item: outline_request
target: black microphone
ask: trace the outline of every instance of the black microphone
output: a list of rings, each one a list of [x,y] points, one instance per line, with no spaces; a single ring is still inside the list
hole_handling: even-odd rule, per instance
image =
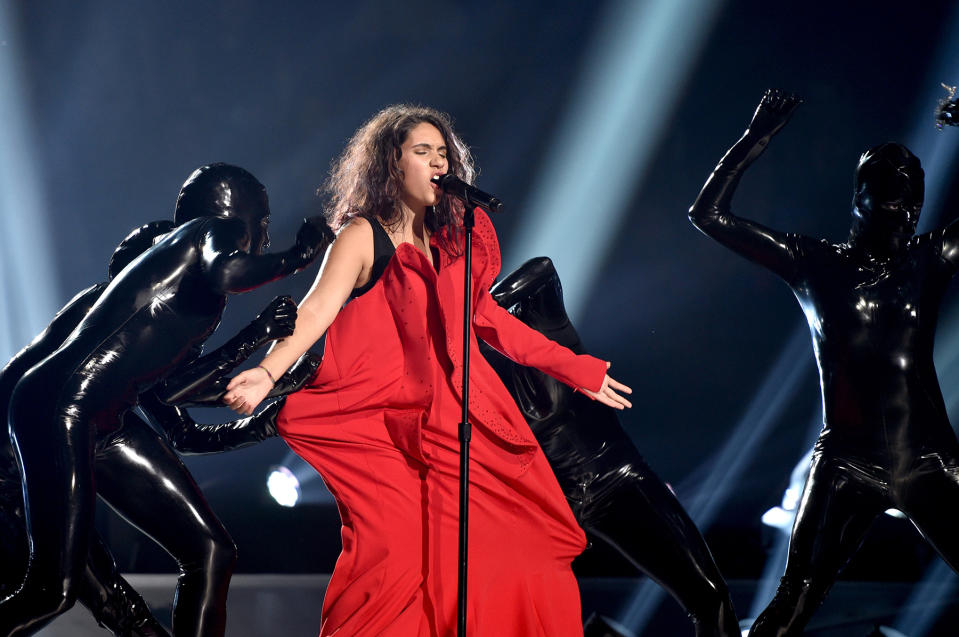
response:
[[[499,199],[483,191],[453,175],[449,173],[435,176],[430,180],[435,183],[445,192],[461,200],[468,205],[477,206],[489,212],[499,212],[503,204]]]

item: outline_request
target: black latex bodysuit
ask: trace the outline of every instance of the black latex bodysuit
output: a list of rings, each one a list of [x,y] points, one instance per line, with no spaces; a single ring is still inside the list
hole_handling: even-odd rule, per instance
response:
[[[853,228],[848,242],[836,244],[799,235],[780,233],[732,215],[728,205],[743,170],[762,152],[771,137],[784,125],[799,101],[768,92],[746,133],[719,163],[690,212],[690,218],[701,231],[742,255],[776,273],[791,287],[807,318],[820,374],[824,420],[792,534],[786,572],[775,598],[753,625],[750,635],[798,635],[825,596],[838,573],[857,548],[875,517],[891,506],[903,512],[954,570],[959,566],[959,445],[948,421],[933,362],[933,344],[940,301],[959,264],[959,225],[913,237],[922,201],[922,171],[916,158],[899,144],[886,144],[864,153],[858,169]]]
[[[35,364],[54,351],[64,338],[79,322],[107,284],[102,283],[85,290],[64,307],[42,334],[16,356],[0,373],[0,409],[4,415],[0,437],[0,563],[4,564],[0,578],[0,597],[14,592],[21,581],[27,565],[28,548],[20,478],[15,453],[7,432],[6,417],[13,389],[19,378]],[[157,625],[142,599],[117,573],[112,557],[99,536],[95,533],[91,539],[86,567],[77,586],[77,598],[91,611],[98,622],[117,634],[165,635],[165,631]]]
[[[591,541],[603,541],[623,555],[634,566],[663,586],[685,609],[694,623],[697,637],[738,637],[740,633],[725,581],[698,529],[670,490],[649,467],[619,423],[616,412],[535,369],[522,367],[484,346],[483,351],[513,395],[544,452],[577,519]],[[565,310],[559,278],[550,260],[544,257],[529,261],[499,282],[490,290],[495,300],[523,322],[576,353],[586,352]]]
[[[54,353],[32,368],[17,384],[10,401],[10,432],[19,458],[31,551],[27,575],[17,592],[0,603],[0,634],[29,634],[71,605],[81,589],[92,538],[93,501],[96,493],[175,556],[181,569],[173,618],[174,635],[223,635],[225,624],[225,596],[236,553],[231,540],[209,509],[185,468],[164,440],[131,412],[141,393],[180,370],[197,357],[203,342],[218,324],[228,294],[246,291],[307,266],[331,238],[328,229],[314,222],[303,224],[290,251],[265,255],[269,210],[263,186],[244,170],[216,164],[196,172],[182,189],[173,230],[124,270],[105,289],[77,327]],[[200,363],[210,373],[220,373],[222,360],[215,356]]]
[[[90,610],[97,622],[118,636],[137,635],[167,635],[166,630],[156,622],[143,600],[119,574],[112,556],[98,534],[94,533],[90,544],[86,566],[77,588],[77,600]],[[252,417],[218,425],[196,424],[183,409],[163,404],[151,390],[140,396],[140,409],[170,440],[179,453],[203,453],[223,450],[222,437],[229,435],[231,449],[240,448],[275,434],[275,416],[282,404],[282,398]],[[0,429],[0,565],[0,598],[14,592],[26,571],[28,548],[20,475],[4,417]],[[215,370],[202,364],[190,369],[189,378],[195,386],[199,369],[207,371],[209,382],[192,390],[188,397],[191,403],[213,406],[218,402],[229,379],[223,376],[254,349],[272,338],[283,336],[291,332],[295,308],[290,314],[286,299],[277,299],[263,314],[215,353],[221,362]],[[61,310],[42,333],[12,359],[0,372],[0,414],[6,415],[14,386],[27,370],[58,348],[89,310],[108,284],[99,283],[81,292]],[[128,447],[136,442],[136,438],[113,435],[97,442],[100,449],[111,448],[98,456],[105,461],[135,453],[141,463],[150,463],[154,474],[162,476],[168,485],[177,484],[189,487],[179,493],[180,502],[206,517],[211,513],[200,492],[189,483],[177,478],[186,470],[178,463],[171,463],[166,447]],[[208,517],[206,525],[176,523],[191,518],[171,516],[168,508],[156,512],[167,517],[165,523],[184,540],[168,548],[172,551],[188,546],[188,554],[172,553],[182,569],[188,567],[192,555],[203,546],[210,529],[219,526]],[[303,385],[319,365],[318,358],[309,353],[279,380],[270,396],[282,395]],[[125,425],[143,432],[139,419],[132,411],[124,415]],[[99,487],[112,475],[122,477],[124,473],[122,467],[96,476]],[[129,261],[118,263],[116,254],[110,265],[111,277]],[[137,231],[142,241],[145,230],[149,235],[157,224],[149,224]],[[149,524],[150,528],[160,526],[158,520]],[[229,548],[229,537],[223,546]]]

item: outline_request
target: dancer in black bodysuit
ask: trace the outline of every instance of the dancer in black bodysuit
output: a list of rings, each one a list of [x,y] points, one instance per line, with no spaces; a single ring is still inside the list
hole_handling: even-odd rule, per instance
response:
[[[0,565],[0,599],[14,592],[22,580],[27,567],[28,549],[21,483],[14,450],[9,437],[6,417],[14,387],[24,373],[58,348],[86,314],[109,283],[99,283],[79,293],[59,312],[43,332],[15,356],[0,372]],[[118,573],[112,555],[95,532],[92,538],[85,570],[77,588],[77,599],[89,609],[98,623],[117,635],[167,635],[166,631],[156,621],[140,596]],[[151,245],[154,238],[171,230],[173,222],[151,222],[136,230],[123,240],[110,261],[109,270],[110,280],[126,265]]]
[[[650,468],[618,422],[616,412],[535,369],[518,365],[487,347],[482,350],[516,400],[544,452],[577,519],[591,541],[600,540],[618,551],[634,566],[663,586],[686,610],[695,627],[697,637],[737,637],[741,634],[726,584],[700,532],[671,491]],[[531,259],[491,288],[493,298],[516,317],[554,341],[578,354],[586,352],[565,310],[559,277],[548,258]]]
[[[6,421],[11,395],[18,380],[33,366],[57,349],[86,314],[107,286],[106,282],[92,286],[78,294],[59,312],[43,332],[15,356],[0,372],[0,534],[0,598],[13,593],[26,571],[28,548],[20,477]],[[167,635],[166,631],[155,620],[140,596],[118,573],[112,556],[98,535],[94,533],[83,576],[77,587],[77,600],[89,609],[98,623],[117,635]],[[206,364],[192,368],[169,382],[182,394],[187,386],[195,386],[204,373],[213,375],[204,391],[217,395],[216,387],[229,381],[219,375],[230,370],[259,346],[292,333],[296,311],[292,298],[276,298],[253,322],[212,355],[205,356]],[[152,391],[141,397],[141,409],[170,436],[175,448],[195,452],[222,440],[227,431],[239,441],[245,430],[259,431],[275,425],[275,412],[280,406],[273,405],[254,417],[220,425],[198,425],[183,411],[158,403]],[[123,239],[110,261],[108,271],[110,281],[131,261],[152,245],[155,238],[173,229],[173,221],[149,222]],[[283,377],[272,394],[287,393],[303,382],[313,370],[298,364],[291,372],[297,371],[297,376]],[[194,388],[190,399],[203,401],[203,393]],[[112,436],[109,444],[123,444],[123,438]],[[212,360],[219,361],[220,368],[211,371]],[[126,412],[124,419],[137,419],[133,412]],[[141,463],[151,460],[140,450]],[[178,530],[186,536],[192,526]],[[249,424],[255,420],[268,420],[272,422]],[[129,454],[135,450],[124,448],[123,453]],[[207,509],[194,503],[196,510]],[[195,543],[202,546],[202,537]]]
[[[836,244],[795,234],[780,233],[731,214],[730,201],[743,171],[760,155],[771,138],[784,126],[801,100],[767,91],[743,137],[724,155],[689,212],[690,219],[701,231],[749,259],[773,271],[789,284],[807,316],[820,375],[825,419],[792,533],[786,571],[776,596],[753,625],[750,636],[799,635],[877,515],[891,506],[903,512],[950,566],[959,570],[959,444],[948,420],[933,361],[933,342],[940,301],[959,264],[959,223],[914,237],[924,193],[923,172],[918,159],[902,145],[887,142],[862,154],[856,173],[852,228],[847,242]]]
[[[43,332],[15,356],[0,372],[0,522],[0,599],[13,592],[26,571],[28,548],[20,477],[6,425],[6,416],[12,392],[17,381],[33,366],[59,347],[93,305],[109,283],[99,283],[81,292],[60,311]],[[203,356],[205,363],[190,368],[164,384],[168,394],[188,394],[190,403],[204,406],[215,405],[222,396],[229,378],[222,376],[263,344],[292,333],[296,306],[289,297],[278,297],[251,323],[212,355]],[[77,601],[89,609],[98,623],[119,636],[166,636],[166,630],[158,624],[137,592],[119,574],[112,556],[98,535],[94,532],[83,576],[77,587]],[[240,448],[275,434],[275,419],[284,399],[276,400],[255,416],[218,425],[201,425],[192,420],[185,410],[162,403],[152,389],[140,397],[140,409],[165,434],[178,452],[191,454]],[[154,238],[173,229],[172,221],[150,223],[137,229],[121,242],[109,264],[110,281],[131,261],[152,245]],[[310,353],[278,381],[270,396],[282,396],[301,387],[317,369],[320,359]],[[138,453],[141,462],[150,462],[143,450],[123,449],[123,454]],[[109,444],[122,446],[124,438],[112,436]],[[128,410],[123,419],[137,420],[137,416]],[[193,502],[194,510],[205,511],[207,506]],[[191,525],[178,531],[187,536],[192,529]],[[187,498],[196,497],[195,491],[182,494]],[[203,377],[209,378],[206,385],[198,386]],[[203,538],[197,538],[194,544],[201,547]],[[162,467],[154,467],[153,471],[159,473]]]
[[[242,292],[291,273],[312,262],[332,236],[324,224],[306,221],[298,232],[296,245],[285,253],[265,254],[269,211],[264,188],[248,172],[221,163],[195,171],[180,193],[174,220],[177,227],[115,278],[64,345],[25,375],[11,396],[10,425],[23,478],[31,548],[29,571],[19,590],[0,604],[0,634],[24,634],[69,607],[77,595],[91,537],[95,470],[97,490],[112,506],[178,558],[181,570],[173,619],[175,635],[223,635],[225,621],[225,595],[236,551],[176,455],[155,432],[128,414],[141,392],[178,370],[196,356],[203,341],[217,325],[228,293]],[[207,359],[206,368],[213,373],[221,360]]]

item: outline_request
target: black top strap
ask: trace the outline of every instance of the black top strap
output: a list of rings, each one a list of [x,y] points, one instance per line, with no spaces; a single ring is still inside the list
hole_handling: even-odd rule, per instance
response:
[[[362,286],[354,289],[350,295],[351,299],[359,297],[373,287],[385,270],[395,251],[395,247],[387,232],[376,218],[371,216],[364,216],[371,226],[373,230],[374,254],[373,263],[370,280]]]

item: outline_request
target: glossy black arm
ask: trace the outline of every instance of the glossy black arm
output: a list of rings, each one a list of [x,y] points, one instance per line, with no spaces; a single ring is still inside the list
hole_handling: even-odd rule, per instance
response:
[[[210,218],[201,239],[201,249],[203,266],[214,290],[220,293],[241,293],[291,274],[305,268],[322,253],[333,239],[333,233],[321,217],[313,217],[305,221],[298,230],[295,244],[288,250],[276,253],[254,254],[249,253],[249,239],[245,225],[238,219]]]
[[[322,359],[318,354],[307,352],[285,373],[278,379],[271,391],[267,394],[266,399],[287,395],[302,388],[315,374]],[[223,376],[212,380],[208,383],[198,388],[176,404],[181,407],[223,407],[222,398],[226,392],[226,388],[233,377]]]
[[[731,211],[731,201],[743,173],[764,151],[773,135],[782,128],[799,102],[795,97],[786,97],[774,92],[767,92],[756,111],[750,126],[743,135],[727,152],[711,174],[689,212],[690,221],[702,232],[745,257],[773,271],[787,280],[791,279],[796,256],[795,241],[791,236],[768,228],[760,224],[735,216]]]
[[[160,383],[153,389],[160,400],[168,404],[180,404],[193,403],[209,394],[209,387],[248,359],[253,352],[267,343],[292,334],[296,316],[296,305],[289,296],[276,298],[248,325],[221,347],[195,361],[183,370]]]
[[[173,406],[163,403],[152,391],[140,396],[140,409],[149,418],[154,426],[165,432],[173,447],[179,452],[185,454],[196,454],[213,453],[237,449],[251,445],[277,435],[276,416],[285,401],[286,395],[303,387],[315,374],[322,360],[318,355],[308,352],[295,363],[276,383],[268,398],[278,398],[254,416],[216,425],[197,424],[182,406]],[[221,396],[229,379],[220,379],[208,388],[223,386],[221,392],[211,399],[211,406],[221,406]]]

